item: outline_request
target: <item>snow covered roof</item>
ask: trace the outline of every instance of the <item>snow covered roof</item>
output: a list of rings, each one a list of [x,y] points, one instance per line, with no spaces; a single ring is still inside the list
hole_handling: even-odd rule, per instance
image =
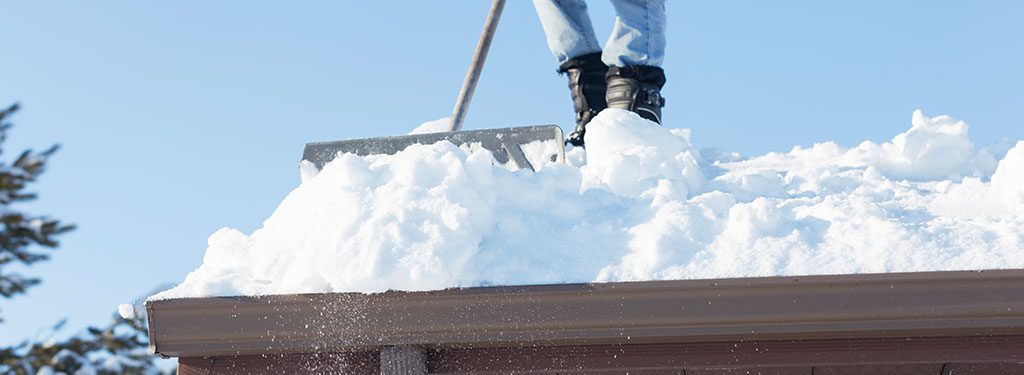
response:
[[[588,125],[587,148],[568,151],[569,164],[543,164],[537,173],[508,170],[494,163],[489,153],[444,142],[410,147],[394,155],[365,156],[342,155],[319,170],[303,164],[303,183],[287,196],[262,228],[248,235],[228,227],[211,235],[203,263],[177,287],[151,297],[155,299],[191,297],[337,292],[413,291],[475,286],[689,279],[789,275],[963,270],[1024,267],[1024,141],[977,148],[969,139],[967,125],[948,116],[927,117],[918,110],[912,117],[910,129],[883,143],[866,142],[851,148],[828,142],[750,158],[693,145],[688,130],[659,127],[627,111],[605,110]]]

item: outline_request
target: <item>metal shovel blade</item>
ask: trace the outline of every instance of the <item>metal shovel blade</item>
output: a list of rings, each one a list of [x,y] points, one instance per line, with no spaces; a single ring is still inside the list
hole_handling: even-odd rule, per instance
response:
[[[565,162],[563,134],[561,129],[555,125],[533,126],[489,129],[371,138],[324,142],[307,143],[304,150],[303,159],[311,162],[319,169],[343,153],[351,153],[361,156],[381,154],[395,154],[414,144],[431,144],[446,140],[458,146],[468,145],[481,147],[490,151],[498,163],[519,169],[526,168],[536,170],[524,153],[523,146],[536,142],[553,141],[556,148],[543,159],[559,162]]]

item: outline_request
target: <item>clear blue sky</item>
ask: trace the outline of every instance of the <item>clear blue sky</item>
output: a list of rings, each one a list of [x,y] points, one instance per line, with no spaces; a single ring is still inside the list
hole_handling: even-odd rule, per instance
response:
[[[0,342],[14,342],[68,316],[71,330],[104,322],[117,307],[163,283],[176,283],[201,262],[207,236],[224,225],[252,232],[298,182],[297,164],[304,142],[405,133],[422,122],[449,115],[490,2],[419,1],[277,2],[268,1],[78,2],[6,1],[0,4],[0,106],[19,100],[25,109],[12,119],[16,125],[5,147],[8,155],[25,147],[43,148],[57,141],[64,146],[37,187],[42,199],[29,208],[79,224],[49,261],[29,269],[45,279],[42,285],[13,300],[0,300]],[[666,126],[692,128],[695,144],[751,155],[829,140],[852,146],[864,140],[883,141],[908,128],[912,110],[920,108],[930,115],[948,114],[968,122],[976,144],[985,145],[1003,138],[1024,139],[1024,22],[1024,1],[883,0],[857,1],[727,1],[669,1]],[[557,75],[531,4],[515,0],[508,4],[465,127],[476,128],[555,123],[568,130],[573,118],[564,78]],[[591,1],[592,15],[600,36],[608,34],[613,14],[607,1]]]

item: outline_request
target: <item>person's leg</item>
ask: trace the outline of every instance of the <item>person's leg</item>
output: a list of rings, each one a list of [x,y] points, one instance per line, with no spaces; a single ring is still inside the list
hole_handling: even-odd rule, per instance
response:
[[[534,4],[548,43],[549,48],[556,58],[559,65],[566,63],[569,59],[592,53],[601,52],[601,47],[595,35],[587,9],[586,3],[582,0],[534,0]]]
[[[665,0],[611,0],[616,12],[616,17],[612,33],[605,46],[602,58],[607,65],[621,67],[638,65],[643,66],[661,66],[664,58],[666,39],[666,27]]]
[[[565,73],[568,77],[568,86],[571,92],[576,116],[576,126],[567,138],[567,142],[577,146],[583,146],[587,124],[601,111],[607,108],[606,98],[608,86],[606,77],[609,69],[601,60],[601,52],[597,52],[570,59],[560,66],[559,73]]]
[[[607,85],[606,100],[608,108],[626,109],[637,113],[642,117],[661,124],[661,109],[666,103],[660,92],[665,82],[664,72],[660,66],[663,62],[666,36],[665,0],[612,0],[617,15],[612,34],[603,51],[602,60],[610,66],[607,76]]]
[[[534,4],[546,35],[549,47],[559,63],[559,72],[568,75],[568,86],[571,92],[576,116],[576,128],[569,134],[568,143],[582,147],[586,124],[607,106],[605,100],[607,85],[605,78],[608,68],[602,61],[602,53],[592,27],[585,2],[581,0],[534,0]]]

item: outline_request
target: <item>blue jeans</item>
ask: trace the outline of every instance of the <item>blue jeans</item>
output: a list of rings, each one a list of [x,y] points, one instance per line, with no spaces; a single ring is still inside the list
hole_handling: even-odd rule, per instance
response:
[[[612,33],[602,51],[594,32],[587,10],[587,4],[582,0],[534,0],[534,4],[547,38],[548,45],[560,65],[570,59],[591,53],[602,52],[603,62],[608,65],[620,67],[638,65],[662,66],[666,36],[665,0],[611,0],[617,15]]]

